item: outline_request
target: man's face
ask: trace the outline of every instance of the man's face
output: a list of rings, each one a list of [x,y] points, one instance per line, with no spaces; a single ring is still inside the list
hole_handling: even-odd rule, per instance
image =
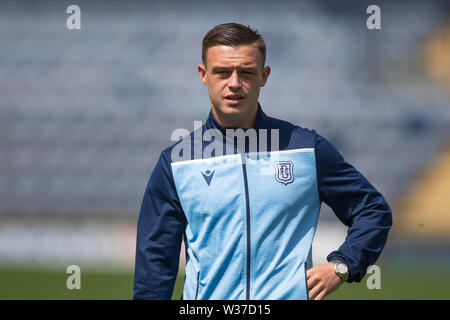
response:
[[[246,127],[248,121],[252,117],[256,116],[260,89],[265,83],[270,72],[270,67],[263,67],[261,54],[255,45],[246,45],[235,47],[219,45],[209,48],[206,55],[206,66],[202,65],[198,65],[198,71],[204,85],[208,86],[209,95],[211,100],[214,114],[221,124],[227,126],[241,126]]]

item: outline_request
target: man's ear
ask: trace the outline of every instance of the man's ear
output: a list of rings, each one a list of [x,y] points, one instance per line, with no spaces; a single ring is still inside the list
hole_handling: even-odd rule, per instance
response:
[[[206,69],[206,66],[205,66],[201,64],[199,64],[198,67],[198,73],[201,79],[202,83],[206,86],[207,86]]]
[[[265,66],[267,67],[264,67],[262,77],[261,86],[262,88],[265,84],[269,76],[271,70],[270,66]]]

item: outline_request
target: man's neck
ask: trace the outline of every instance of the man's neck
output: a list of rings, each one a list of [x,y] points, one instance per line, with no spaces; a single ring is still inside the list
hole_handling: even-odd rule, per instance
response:
[[[247,128],[253,128],[255,123],[258,111],[258,107],[252,109],[250,113],[246,115],[228,115],[218,112],[212,105],[212,112],[214,117],[219,124],[224,127]]]

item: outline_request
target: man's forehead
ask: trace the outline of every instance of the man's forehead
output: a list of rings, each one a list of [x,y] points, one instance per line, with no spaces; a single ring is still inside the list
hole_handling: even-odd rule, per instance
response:
[[[207,63],[209,65],[233,65],[237,64],[243,66],[256,66],[261,63],[261,57],[258,48],[254,45],[230,46],[221,45],[217,45],[212,47],[208,49],[206,57]]]

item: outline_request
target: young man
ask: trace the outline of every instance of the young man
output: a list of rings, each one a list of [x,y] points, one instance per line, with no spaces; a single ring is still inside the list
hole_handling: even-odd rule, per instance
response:
[[[204,64],[197,66],[202,83],[208,87],[212,108],[206,123],[175,145],[163,151],[149,181],[142,204],[138,225],[134,291],[134,299],[170,299],[177,274],[181,241],[184,234],[187,258],[183,299],[321,299],[338,288],[342,282],[360,281],[365,274],[367,267],[375,262],[384,247],[392,221],[390,208],[382,196],[357,170],[347,163],[334,147],[318,133],[266,116],[257,99],[270,74],[270,67],[265,65],[265,44],[258,32],[240,24],[230,23],[217,26],[208,32],[203,39],[202,58]],[[342,223],[348,226],[348,234],[344,243],[327,257],[329,263],[312,266],[311,249],[322,200],[330,206]],[[240,132],[247,138],[256,137],[256,142],[247,140],[239,145],[229,133]]]

